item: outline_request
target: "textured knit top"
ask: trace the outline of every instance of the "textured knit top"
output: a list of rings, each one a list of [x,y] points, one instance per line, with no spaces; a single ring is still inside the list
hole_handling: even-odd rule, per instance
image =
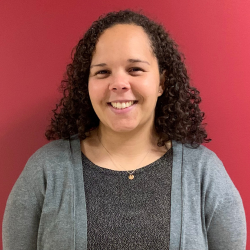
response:
[[[170,230],[171,194],[172,162],[173,160],[172,149],[170,149],[159,159],[154,162],[135,171],[133,180],[128,179],[128,173],[125,171],[116,171],[100,167],[88,160],[84,154],[82,154],[83,170],[83,174],[85,189],[87,213],[87,234],[88,250],[104,250],[108,249],[131,250],[153,250],[151,249],[165,250],[169,250]]]

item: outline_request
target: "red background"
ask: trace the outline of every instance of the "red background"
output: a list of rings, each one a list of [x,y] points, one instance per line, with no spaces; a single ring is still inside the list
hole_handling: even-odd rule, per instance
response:
[[[92,22],[105,12],[127,8],[131,8],[136,10],[143,9],[146,15],[163,23],[172,36],[176,40],[187,59],[186,63],[194,86],[200,90],[203,101],[201,106],[206,114],[207,129],[213,141],[207,146],[215,152],[223,162],[230,176],[242,197],[246,213],[248,225],[250,221],[249,178],[250,148],[249,144],[250,138],[249,126],[250,122],[249,100],[250,86],[249,64],[250,56],[250,1],[246,0],[203,0],[192,0],[174,1],[170,0],[154,1],[111,0],[105,1],[87,0],[83,1],[77,0],[45,0],[35,1],[29,0],[19,1],[10,0],[0,2],[0,132],[0,152],[1,156],[0,175],[0,221],[2,218],[7,198],[11,189],[22,170],[27,160],[38,148],[46,143],[44,132],[56,102],[60,96],[57,89],[70,59],[71,50]]]

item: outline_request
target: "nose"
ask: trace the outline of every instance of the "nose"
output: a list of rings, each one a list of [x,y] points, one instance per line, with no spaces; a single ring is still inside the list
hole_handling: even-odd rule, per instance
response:
[[[124,92],[130,89],[131,88],[130,85],[128,77],[123,74],[116,74],[118,75],[113,75],[110,79],[109,90],[114,92],[117,93]]]

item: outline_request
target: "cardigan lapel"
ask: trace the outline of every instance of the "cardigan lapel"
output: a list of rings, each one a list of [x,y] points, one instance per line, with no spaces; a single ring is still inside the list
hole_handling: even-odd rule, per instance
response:
[[[175,141],[172,141],[173,153],[173,157],[172,178],[171,201],[171,210],[170,231],[170,243],[169,250],[173,250],[180,249],[181,240],[182,220],[182,167],[183,158],[182,160],[183,153],[182,150],[183,152],[182,144]]]
[[[78,137],[79,136],[74,136],[70,141],[72,156],[71,163],[72,161],[72,167],[74,174],[74,204],[72,204],[74,207],[74,230],[75,244],[76,245],[72,246],[72,250],[75,249],[87,250],[87,218],[86,201],[84,188],[83,173],[81,156],[81,152],[80,141]]]

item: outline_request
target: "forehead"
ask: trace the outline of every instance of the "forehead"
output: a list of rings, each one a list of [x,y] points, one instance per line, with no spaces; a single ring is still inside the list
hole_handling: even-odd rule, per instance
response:
[[[145,32],[142,27],[132,24],[118,24],[114,26],[105,30],[101,36],[100,36],[96,45],[95,51],[93,55],[93,61],[97,57],[101,57],[130,56],[143,56],[147,57],[149,56],[153,56],[150,40],[148,36]]]

